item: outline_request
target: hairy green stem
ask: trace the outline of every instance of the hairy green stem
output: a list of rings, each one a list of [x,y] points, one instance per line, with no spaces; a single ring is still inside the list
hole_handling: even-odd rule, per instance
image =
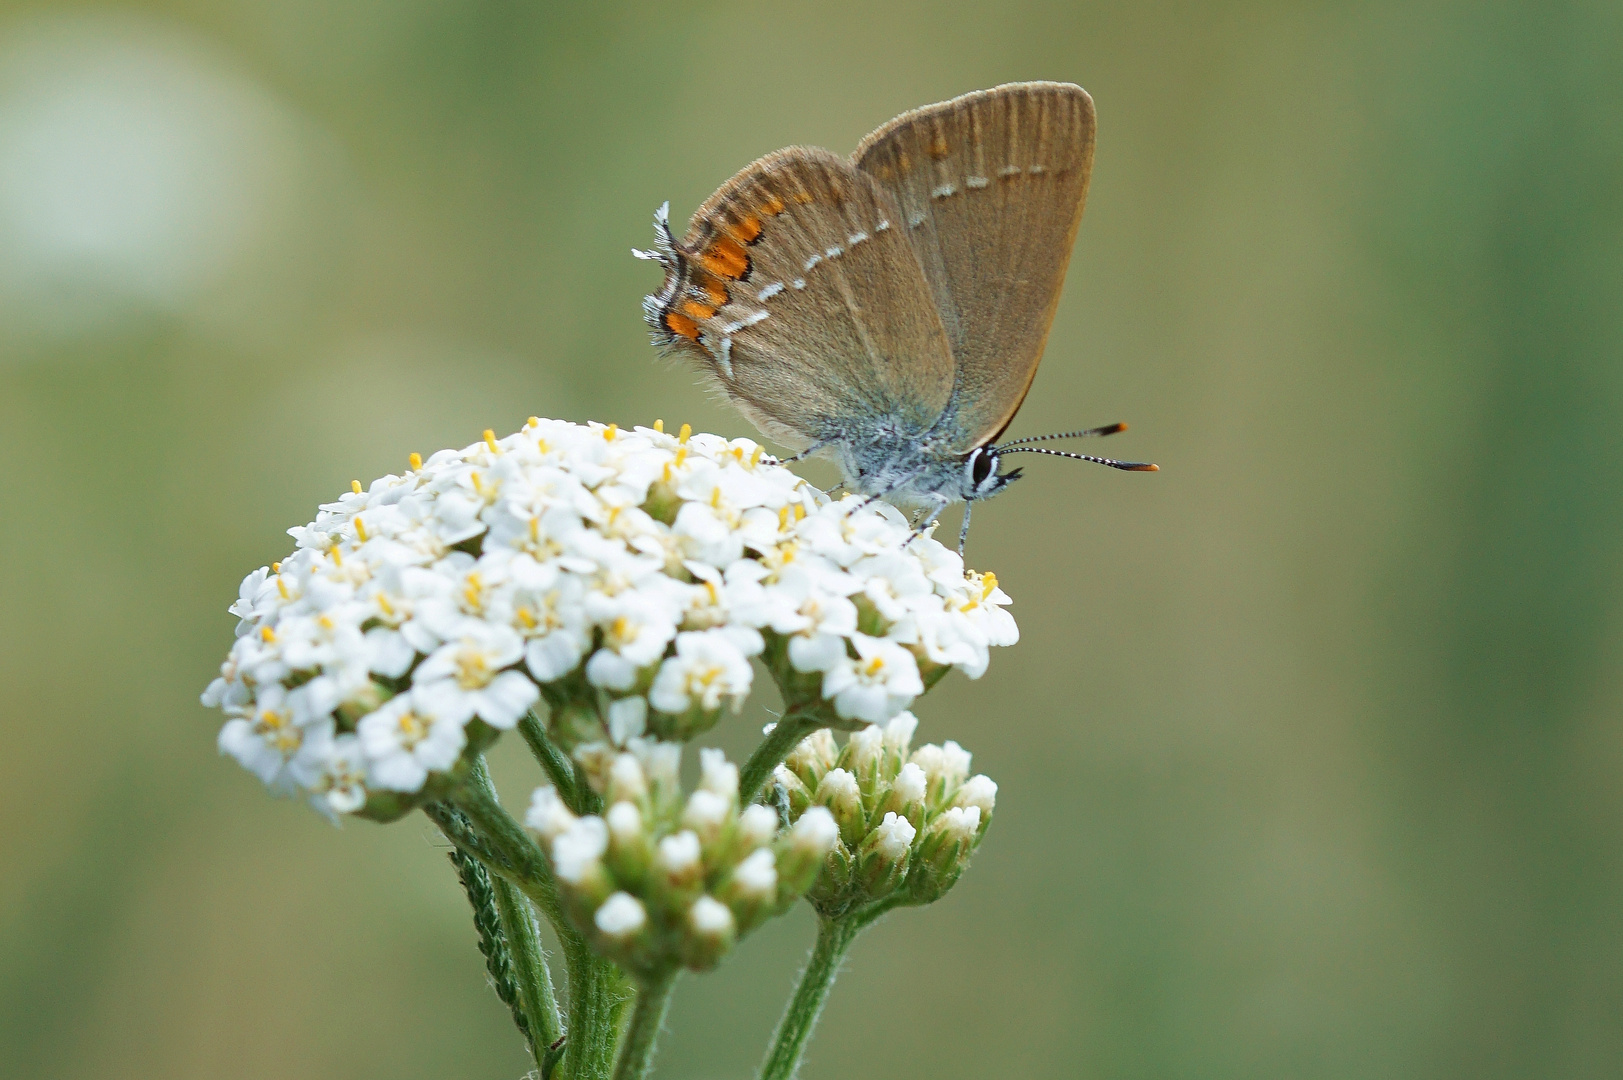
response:
[[[452,802],[469,820],[489,856],[495,860],[492,870],[513,883],[531,899],[561,936],[574,933],[564,917],[555,879],[542,853],[522,827],[500,804],[488,783],[480,783],[476,773],[452,792]],[[484,857],[477,851],[470,851],[477,857]]]
[[[658,1036],[670,1004],[677,972],[671,971],[644,980],[639,984],[634,1011],[621,1049],[613,1080],[643,1080],[649,1073]]]
[[[538,1066],[544,1068],[547,1048],[562,1035],[562,1024],[537,924],[528,900],[515,884],[500,874],[492,874],[489,884],[512,981],[517,993],[517,1006],[524,1016],[526,1032]],[[499,806],[486,763],[481,755],[470,764],[465,786],[478,793],[482,802]],[[464,814],[458,824],[470,823]]]
[[[579,800],[576,788],[576,775],[573,763],[548,737],[544,725],[533,710],[518,722],[519,731],[534,756],[567,805],[574,809]]]
[[[846,954],[855,938],[866,924],[858,915],[834,920],[820,920],[817,938],[796,990],[779,1024],[772,1044],[759,1073],[760,1080],[790,1080],[796,1074],[807,1044]]]
[[[541,851],[514,818],[501,806],[480,765],[470,771],[467,781],[456,788],[452,795],[455,808],[465,814],[474,834],[446,829],[452,841],[485,863],[493,873],[514,885],[548,918],[562,943],[568,980],[567,1037],[558,1075],[573,1080],[608,1080],[612,1072],[622,1009],[625,1002],[623,976],[613,963],[595,955],[563,913],[555,879]]]
[[[518,990],[520,1004],[527,1019],[533,1050],[538,1067],[544,1066],[547,1048],[563,1034],[562,1023],[537,925],[528,901],[518,889],[503,878],[494,877],[491,883],[497,909],[509,953],[513,978]]]
[[[791,711],[785,713],[757,747],[740,771],[739,796],[741,803],[749,803],[775,769],[798,743],[822,725],[814,719]]]
[[[623,977],[612,963],[594,954],[577,934],[573,941],[565,944],[565,957],[569,978],[568,1036],[561,1065],[561,1075],[569,1080],[608,1080],[613,1069],[621,1012],[625,1003]]]

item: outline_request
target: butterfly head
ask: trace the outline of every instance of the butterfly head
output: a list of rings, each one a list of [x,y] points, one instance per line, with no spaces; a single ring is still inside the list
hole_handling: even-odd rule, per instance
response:
[[[1021,469],[1015,469],[1007,473],[999,473],[1000,457],[995,447],[986,446],[973,448],[964,460],[960,497],[967,502],[992,497],[1023,474]]]

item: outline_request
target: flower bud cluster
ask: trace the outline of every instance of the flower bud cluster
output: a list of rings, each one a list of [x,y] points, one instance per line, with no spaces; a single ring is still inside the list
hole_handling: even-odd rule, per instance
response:
[[[884,724],[853,732],[841,747],[828,729],[819,730],[797,745],[775,772],[773,797],[785,807],[791,823],[826,809],[838,827],[839,838],[827,857],[823,873],[806,897],[823,916],[834,918],[878,900],[897,898],[914,905],[938,900],[956,881],[989,826],[998,786],[984,774],[970,775],[971,755],[955,742],[910,748],[917,720],[907,711]]]
[[[304,792],[326,813],[396,814],[471,749],[513,726],[544,698],[553,739],[567,750],[585,741],[690,738],[745,701],[759,654],[795,705],[825,711],[829,722],[882,722],[906,707],[949,667],[979,677],[991,646],[1012,644],[1018,634],[994,575],[966,572],[959,557],[929,537],[914,537],[898,510],[850,497],[834,503],[748,440],[571,423],[533,418],[518,434],[440,453],[323,506],[314,523],[289,530],[298,545],[292,556],[247,576],[230,611],[240,619],[235,646],[202,700],[228,714],[218,744],[275,790]]]
[[[813,807],[784,829],[777,812],[760,804],[739,807],[737,768],[716,749],[700,750],[701,780],[685,799],[679,782],[680,744],[633,738],[624,752],[599,744],[576,753],[606,807],[601,815],[575,816],[552,786],[536,790],[525,821],[549,858],[570,918],[597,951],[637,974],[652,974],[680,967],[703,971],[716,965],[737,940],[771,916],[783,912],[811,887],[838,839],[836,823],[828,811]]]

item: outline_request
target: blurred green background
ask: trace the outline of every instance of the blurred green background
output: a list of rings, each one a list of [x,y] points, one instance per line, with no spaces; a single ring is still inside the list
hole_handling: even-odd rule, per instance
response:
[[[1623,453],[1623,8],[1613,3],[1045,3],[593,4],[184,0],[116,6],[10,5],[0,17],[0,731],[0,1077],[518,1078],[525,1055],[482,974],[462,900],[426,821],[335,829],[215,755],[217,716],[195,701],[230,643],[237,580],[290,548],[283,531],[347,485],[534,414],[749,433],[748,425],[648,347],[637,306],[658,275],[629,257],[665,198],[678,222],[739,166],[792,141],[846,150],[900,110],[1011,79],[1074,79],[1093,92],[1101,116],[1094,186],[1046,362],[1014,434],[1130,419],[1112,450],[1161,462],[1155,477],[1034,460],[1025,482],[977,514],[970,562],[998,571],[1025,636],[976,684],[955,676],[920,704],[923,738],[959,738],[1002,786],[997,823],[975,866],[945,903],[886,921],[859,944],[812,1047],[805,1077],[1615,1077],[1623,1074]],[[683,983],[658,1068],[670,1079],[750,1076],[812,934],[803,910],[749,939],[718,973]],[[496,762],[509,802],[523,803],[533,776],[510,740]],[[736,750],[763,718],[755,711],[717,731]]]

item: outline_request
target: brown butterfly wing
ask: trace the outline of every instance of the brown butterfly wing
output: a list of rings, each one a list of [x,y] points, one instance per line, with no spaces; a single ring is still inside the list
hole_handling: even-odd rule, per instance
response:
[[[695,213],[683,241],[668,243],[660,258],[668,270],[665,286],[644,305],[650,321],[666,342],[695,360],[763,431],[796,448],[839,435],[868,418],[893,417],[904,430],[925,431],[940,417],[952,390],[954,364],[941,320],[893,198],[847,160],[821,149],[792,147],[761,158],[728,181]]]
[[[1028,391],[1044,349],[1082,213],[1091,171],[1095,126],[1093,103],[1086,92],[1073,84],[1040,82],[1004,85],[905,113],[866,137],[853,156],[856,165],[894,195],[941,314],[957,367],[956,424],[963,450],[992,441],[1008,426]]]

